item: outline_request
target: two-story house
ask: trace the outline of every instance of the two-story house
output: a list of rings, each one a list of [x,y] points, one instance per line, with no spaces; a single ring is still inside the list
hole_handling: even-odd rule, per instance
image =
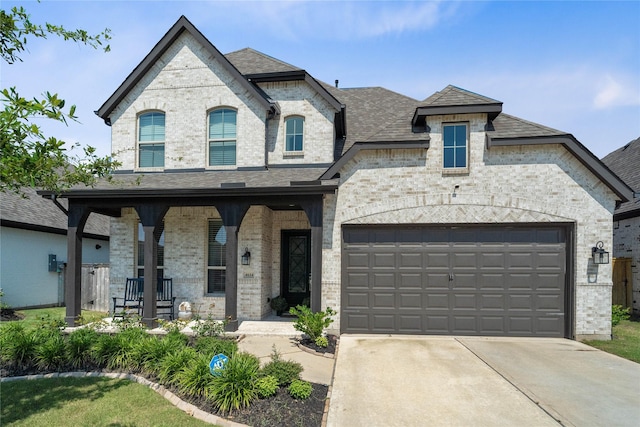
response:
[[[172,278],[177,301],[189,301],[201,314],[230,319],[229,330],[245,319],[262,319],[271,314],[269,299],[282,294],[292,306],[308,298],[313,311],[330,306],[339,313],[333,325],[338,332],[582,337],[610,336],[611,266],[593,264],[592,249],[599,242],[609,251],[612,244],[612,215],[617,203],[631,199],[632,191],[571,135],[502,113],[503,103],[450,85],[421,102],[379,87],[343,89],[317,81],[306,71],[248,48],[223,56],[188,20],[182,16],[96,113],[112,128],[112,150],[123,164],[113,182],[65,193],[69,201],[69,260],[76,260],[69,270],[67,320],[71,324],[79,309],[72,301],[78,287],[79,241],[84,222],[91,212],[111,215],[111,293],[120,297],[127,277],[144,276],[145,293],[144,321],[152,326],[156,319],[154,284],[158,275]]]

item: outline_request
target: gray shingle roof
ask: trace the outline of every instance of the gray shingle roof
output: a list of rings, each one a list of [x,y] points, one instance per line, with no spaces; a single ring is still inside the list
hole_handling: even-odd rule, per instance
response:
[[[495,139],[500,138],[540,137],[545,136],[552,136],[567,135],[567,133],[513,116],[505,113],[502,113],[492,121],[494,130],[489,132],[490,137]]]
[[[143,190],[220,189],[222,184],[235,183],[245,183],[245,188],[290,187],[292,181],[316,181],[329,166],[321,167],[302,167],[298,168],[284,167],[274,167],[262,170],[241,170],[207,171],[148,173],[118,173],[113,175],[113,182],[102,181],[92,189],[99,190]]]
[[[260,52],[250,48],[245,48],[240,50],[225,54],[226,59],[233,64],[243,75],[279,72],[296,71],[300,71],[301,69]]]
[[[603,163],[616,174],[629,186],[636,192],[640,192],[640,138],[637,138],[624,146],[610,153],[602,159]],[[640,199],[638,198],[622,204],[616,209],[615,214],[625,213],[638,210],[640,212]]]
[[[464,105],[492,104],[501,103],[501,102],[452,85],[448,85],[447,87],[440,91],[433,94],[420,103],[423,106],[441,106]]]
[[[66,216],[53,202],[38,195],[34,189],[27,188],[23,190],[29,198],[24,198],[12,192],[0,193],[0,217],[3,221],[9,221],[15,224],[29,226],[27,225],[39,226],[54,229],[66,233],[68,221]],[[108,237],[110,224],[108,217],[93,213],[89,217],[85,226],[84,233]],[[67,199],[57,199],[66,208],[68,205]]]

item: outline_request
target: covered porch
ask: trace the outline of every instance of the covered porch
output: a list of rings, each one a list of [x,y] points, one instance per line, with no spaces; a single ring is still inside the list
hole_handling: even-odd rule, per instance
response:
[[[192,292],[204,294],[206,300],[224,302],[224,318],[227,322],[227,331],[238,330],[239,298],[239,282],[253,278],[253,272],[238,269],[246,268],[239,260],[249,248],[249,241],[260,241],[262,252],[268,253],[272,248],[266,244],[277,238],[259,235],[258,230],[266,225],[272,236],[282,233],[283,239],[287,236],[287,231],[308,236],[310,278],[308,290],[310,306],[313,311],[320,311],[322,303],[322,252],[324,195],[336,191],[337,184],[318,181],[288,181],[289,185],[248,187],[245,182],[221,183],[215,188],[176,188],[194,173],[174,174],[176,180],[166,188],[102,188],[70,191],[62,196],[68,198],[68,249],[65,288],[66,313],[65,320],[69,326],[75,326],[81,311],[81,299],[82,231],[90,213],[104,214],[116,219],[116,226],[112,226],[112,242],[111,260],[112,268],[129,276],[137,275],[144,278],[142,320],[148,328],[156,328],[158,319],[156,286],[158,275],[158,249],[163,230],[173,233],[168,245],[176,264],[185,264],[193,266],[205,265],[206,249],[184,250],[186,246],[175,243],[179,239],[190,239],[181,229],[188,229],[192,221],[206,221],[213,211],[224,228],[225,236],[224,248],[225,268],[222,277],[225,289],[216,294],[207,295],[206,285],[193,278],[184,278],[184,286]],[[136,249],[122,240],[130,233],[122,225],[126,216],[139,222],[140,234],[143,239],[138,250],[143,259],[142,265],[136,265],[134,253]],[[305,219],[307,226],[301,229],[299,221],[271,227],[268,218],[286,218],[292,216]],[[256,268],[272,268],[274,263],[284,260],[282,253],[279,260],[260,259]],[[177,268],[165,267],[164,277],[174,276],[174,288],[181,283],[181,277],[175,277]],[[180,214],[185,210],[198,212],[198,216],[183,218]],[[273,294],[258,296],[260,304],[267,304],[270,297],[277,296]],[[143,179],[146,185],[154,185],[154,175]],[[268,170],[253,173],[268,178]],[[270,282],[281,281],[282,273],[272,278]],[[202,171],[199,177],[219,175]],[[209,270],[192,267],[203,275]],[[264,282],[263,286],[268,291],[272,285]],[[55,199],[53,195],[42,192],[43,196]],[[117,263],[123,259],[128,260],[119,267]],[[166,174],[156,175],[166,180]],[[164,219],[173,218],[165,224]],[[278,245],[286,246],[283,240]]]

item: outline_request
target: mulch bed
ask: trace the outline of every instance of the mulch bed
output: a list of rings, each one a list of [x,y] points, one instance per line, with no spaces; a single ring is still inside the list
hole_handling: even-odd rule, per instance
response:
[[[338,340],[337,336],[333,335],[327,335],[328,343],[328,347],[320,347],[315,344],[315,342],[308,338],[304,338],[299,341],[299,344],[305,347],[318,353],[325,354],[335,354],[336,349]]]
[[[21,314],[14,311],[16,310],[9,308],[4,308],[0,309],[0,321],[11,321],[22,320],[25,316]]]

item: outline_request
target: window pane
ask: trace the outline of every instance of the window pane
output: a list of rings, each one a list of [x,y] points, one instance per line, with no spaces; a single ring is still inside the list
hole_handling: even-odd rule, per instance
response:
[[[286,133],[285,138],[285,151],[303,151],[303,139],[304,119],[300,117],[286,119],[285,128]]]
[[[226,258],[226,242],[227,238],[225,228],[222,224],[221,220],[209,220],[208,239],[208,272],[207,293],[220,292],[224,292],[225,288]]]
[[[455,125],[443,126],[443,166],[446,168],[463,168],[467,166],[466,160],[467,158],[467,126],[463,124],[464,125]]]
[[[154,113],[149,113],[139,116],[139,141],[165,141],[165,114],[156,112]]]
[[[209,116],[209,139],[219,139],[236,138],[236,118],[237,114],[236,111],[228,109],[222,109],[211,112]]]
[[[221,141],[219,142],[210,142],[209,153],[209,166],[232,165],[236,165],[236,145],[235,141]]]
[[[225,290],[226,270],[215,270],[209,269],[208,274],[207,293],[224,292]]]
[[[139,144],[139,167],[164,167],[164,144]]]

